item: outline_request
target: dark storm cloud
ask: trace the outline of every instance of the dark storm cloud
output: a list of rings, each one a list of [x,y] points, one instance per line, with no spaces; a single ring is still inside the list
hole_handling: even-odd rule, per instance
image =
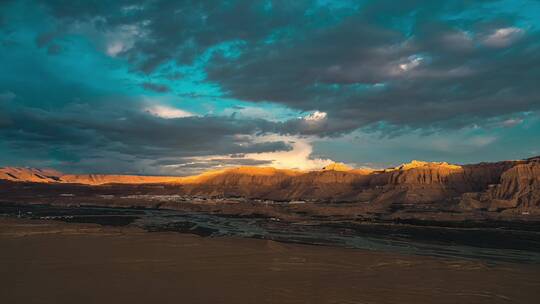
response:
[[[251,142],[243,138],[234,138],[238,135],[264,132],[264,122],[256,121],[244,121],[234,120],[224,117],[192,117],[177,119],[163,119],[140,113],[125,111],[115,114],[103,114],[114,109],[102,109],[94,110],[84,106],[76,107],[68,111],[54,113],[36,109],[22,108],[10,112],[11,125],[1,130],[4,138],[19,143],[30,141],[47,145],[63,145],[103,147],[107,146],[119,152],[151,157],[169,155],[174,151],[174,155],[178,156],[275,151],[283,148],[287,146],[281,142],[259,144]]]
[[[138,68],[146,73],[152,72],[160,65],[170,60],[182,63],[189,63],[207,49],[220,43],[233,40],[253,42],[267,38],[274,30],[295,24],[302,24],[305,20],[298,19],[310,8],[310,1],[272,1],[274,2],[244,0],[224,2],[206,0],[202,1],[117,1],[111,2],[101,1],[40,1],[56,17],[62,21],[61,27],[65,28],[76,22],[90,22],[98,29],[105,31],[127,24],[139,27],[145,38],[136,41],[134,46],[125,54]]]
[[[108,158],[112,162],[137,162],[152,161],[173,157],[177,159],[201,155],[218,155],[269,152],[289,150],[290,146],[283,141],[253,142],[252,135],[275,131],[276,126],[272,123],[261,120],[237,120],[227,117],[192,117],[173,119],[163,119],[138,110],[128,110],[115,106],[103,105],[99,107],[82,104],[71,104],[61,110],[49,111],[13,104],[0,103],[0,124],[0,137],[4,144],[17,151],[34,151],[34,158],[45,155],[63,161],[68,170],[76,170],[87,163],[83,160],[93,159],[100,160]],[[105,163],[102,168],[93,167],[94,170],[107,170]],[[126,168],[135,169],[126,164]],[[114,171],[117,167],[108,169]]]
[[[142,87],[148,90],[160,93],[170,92],[170,88],[168,86],[160,84],[154,83],[144,82],[146,83],[142,83]]]
[[[418,128],[443,127],[460,127],[474,122],[481,125],[482,119],[518,112],[540,109],[539,88],[535,83],[540,77],[540,35],[536,32],[527,32],[507,24],[502,26],[503,32],[514,32],[515,37],[499,38],[493,37],[501,28],[495,27],[487,28],[482,32],[469,34],[450,24],[443,24],[434,20],[423,20],[414,26],[415,31],[410,37],[397,30],[386,29],[365,22],[368,18],[361,15],[349,18],[339,25],[316,32],[296,42],[288,41],[246,52],[236,60],[218,57],[208,69],[210,79],[219,83],[234,97],[251,101],[273,101],[303,110],[317,110],[327,112],[329,117],[326,129],[320,129],[321,133],[347,131],[381,122],[394,125]],[[487,43],[489,37],[496,42]]]
[[[320,110],[328,113],[328,121],[315,127],[306,125],[301,121],[287,122],[285,128],[292,132],[323,135],[336,134],[376,124],[421,128],[460,127],[487,118],[540,108],[539,90],[534,80],[540,78],[539,34],[530,28],[521,29],[514,26],[520,17],[506,13],[490,12],[490,20],[484,17],[482,5],[497,1],[374,1],[367,4],[338,9],[316,5],[314,1],[255,1],[243,0],[230,2],[208,1],[119,1],[114,3],[79,1],[44,1],[51,13],[64,23],[87,22],[104,31],[127,25],[137,26],[142,34],[123,54],[140,70],[150,73],[165,62],[189,63],[210,48],[224,42],[239,41],[240,56],[231,56],[217,51],[207,66],[208,79],[220,85],[229,96],[251,102],[270,101],[305,111]],[[477,9],[476,15],[458,17],[469,9]]]
[[[0,147],[26,161],[50,159],[61,161],[59,168],[70,171],[127,172],[153,170],[157,166],[194,170],[222,165],[255,165],[268,163],[243,157],[247,153],[290,150],[290,143],[279,141],[260,143],[254,137],[266,134],[339,136],[357,129],[389,135],[457,128],[473,124],[484,125],[521,124],[519,112],[533,112],[540,109],[538,81],[540,77],[540,36],[538,29],[511,12],[482,6],[496,1],[291,1],[167,1],[163,0],[77,1],[40,1],[39,9],[30,2],[10,2],[21,6],[8,19],[1,8],[10,1],[0,1],[0,30],[4,33],[19,31],[19,35],[3,35],[0,42],[7,54],[0,86]],[[222,100],[226,103],[263,102],[271,112],[276,103],[299,112],[303,117],[286,120],[289,116],[277,117],[277,121],[214,116],[196,116],[168,119],[153,116],[144,110],[144,97],[129,97],[141,93],[138,87],[186,100]],[[32,10],[38,10],[46,17],[12,23]],[[230,108],[242,111],[243,103]],[[26,38],[31,47],[24,50]],[[40,53],[56,56],[38,57]],[[122,81],[114,81],[120,73]],[[192,73],[203,76],[190,78]],[[85,68],[72,69],[79,64]],[[236,155],[230,157],[208,155]]]

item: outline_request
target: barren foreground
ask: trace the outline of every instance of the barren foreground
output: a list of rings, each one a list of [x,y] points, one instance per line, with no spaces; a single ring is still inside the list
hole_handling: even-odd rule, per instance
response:
[[[487,265],[479,261],[451,260],[340,248],[287,244],[261,240],[230,238],[207,238],[175,233],[150,233],[134,228],[115,228],[84,224],[69,224],[51,221],[0,219],[0,293],[3,303],[537,303],[540,293],[540,265],[499,263],[494,265]]]

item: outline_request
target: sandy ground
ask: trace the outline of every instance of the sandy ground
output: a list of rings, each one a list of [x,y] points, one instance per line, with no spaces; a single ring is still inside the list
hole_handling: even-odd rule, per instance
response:
[[[262,240],[231,238],[207,238],[175,233],[150,233],[132,228],[106,228],[94,225],[7,219],[0,219],[0,303],[256,303],[505,303],[537,303],[540,299],[540,265],[501,264],[487,265],[478,261],[450,260],[339,248],[286,244]]]

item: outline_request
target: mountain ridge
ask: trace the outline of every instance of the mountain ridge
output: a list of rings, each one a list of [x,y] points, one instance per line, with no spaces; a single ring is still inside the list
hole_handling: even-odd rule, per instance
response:
[[[235,173],[254,175],[271,175],[275,174],[298,175],[309,173],[334,171],[339,172],[346,172],[356,174],[369,174],[373,173],[412,169],[420,167],[435,166],[450,166],[459,168],[459,165],[450,165],[445,162],[432,162],[413,160],[411,162],[380,170],[368,168],[352,168],[343,163],[332,163],[319,169],[311,170],[285,169],[272,167],[254,166],[242,166],[213,170],[208,170],[196,175],[183,176],[165,175],[112,174],[86,173],[88,174],[65,174],[54,169],[45,168],[21,167],[0,167],[0,179],[23,182],[49,182],[89,184],[96,185],[110,183],[148,183],[154,181],[159,183],[164,182],[186,182],[203,179],[205,177],[222,174]]]
[[[400,209],[413,207],[418,208],[432,204],[442,204],[443,207],[452,206],[461,210],[479,210],[500,211],[511,210],[518,212],[540,211],[540,156],[523,160],[463,165],[456,165],[443,162],[430,162],[414,161],[391,168],[379,170],[349,168],[342,164],[331,165],[319,170],[305,171],[267,167],[239,167],[210,171],[198,175],[185,177],[87,174],[65,174],[52,170],[25,168],[0,168],[0,179],[12,182],[21,182],[53,184],[80,184],[95,187],[106,185],[129,185],[166,184],[171,186],[178,195],[205,197],[243,197],[247,199],[261,199],[281,201],[364,202],[380,208]]]

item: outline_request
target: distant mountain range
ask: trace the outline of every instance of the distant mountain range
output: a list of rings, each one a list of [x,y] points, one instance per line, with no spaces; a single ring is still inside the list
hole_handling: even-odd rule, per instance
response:
[[[0,169],[0,180],[14,182],[60,184],[78,184],[96,187],[107,185],[136,185],[165,184],[171,187],[180,195],[214,198],[233,197],[282,201],[304,201],[365,203],[382,208],[406,208],[413,204],[417,210],[419,206],[427,206],[434,203],[452,205],[461,210],[474,211],[510,212],[518,214],[540,213],[540,157],[522,160],[464,165],[454,165],[446,163],[414,161],[397,167],[382,170],[352,169],[342,164],[332,164],[320,170],[310,171],[284,170],[267,167],[240,167],[208,172],[196,176],[180,177],[86,174],[77,175],[67,174],[52,170],[8,167]]]

